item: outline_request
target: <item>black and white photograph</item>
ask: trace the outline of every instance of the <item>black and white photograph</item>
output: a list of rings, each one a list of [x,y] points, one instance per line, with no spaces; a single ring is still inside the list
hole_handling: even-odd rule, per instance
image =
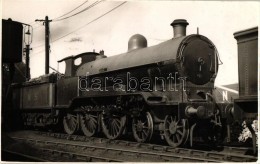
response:
[[[258,134],[259,120],[258,113],[259,87],[258,30],[260,19],[260,1],[239,0],[235,1],[221,0],[182,1],[136,0],[121,1],[113,0],[0,0],[1,16],[1,97],[1,163],[28,162],[135,162],[207,163],[247,162],[258,163]]]

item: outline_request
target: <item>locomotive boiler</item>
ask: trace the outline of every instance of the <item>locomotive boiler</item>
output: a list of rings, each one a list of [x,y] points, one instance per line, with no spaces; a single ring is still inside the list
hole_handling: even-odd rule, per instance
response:
[[[137,34],[133,36],[129,39],[127,52],[107,58],[102,50],[100,53],[91,52],[83,53],[76,56],[67,57],[57,62],[66,62],[65,74],[56,73],[45,75],[21,84],[14,84],[14,102],[21,111],[25,125],[34,126],[52,126],[62,123],[66,133],[71,134],[76,133],[79,129],[87,136],[92,136],[101,131],[107,138],[116,139],[130,131],[137,142],[148,142],[154,134],[160,135],[170,146],[177,147],[184,144],[189,140],[191,144],[195,136],[202,138],[207,141],[214,141],[217,137],[221,128],[221,115],[225,105],[218,105],[215,101],[212,92],[214,88],[214,82],[217,74],[219,57],[216,47],[207,37],[198,34],[194,34],[186,36],[186,27],[188,24],[187,20],[179,19],[172,22],[174,33],[174,38],[154,46],[147,47],[147,41],[144,36]],[[77,65],[74,62],[81,58],[81,63]]]

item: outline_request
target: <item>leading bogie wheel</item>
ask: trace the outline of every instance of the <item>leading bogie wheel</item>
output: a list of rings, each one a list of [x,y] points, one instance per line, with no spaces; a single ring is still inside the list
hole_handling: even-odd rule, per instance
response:
[[[153,134],[153,120],[151,114],[148,112],[144,112],[146,113],[141,113],[140,116],[137,116],[132,119],[132,127],[133,135],[136,141],[139,142],[145,142],[150,140]]]
[[[68,114],[66,115],[65,115],[63,119],[63,123],[64,129],[67,134],[71,134],[70,135],[75,133],[78,129],[79,124],[78,119],[78,118],[77,114],[66,113]]]
[[[167,115],[165,118],[164,125],[164,136],[166,140],[166,141],[170,146],[174,147],[178,147],[185,144],[188,138],[189,132],[188,122],[187,119],[181,119],[177,120],[176,116]]]

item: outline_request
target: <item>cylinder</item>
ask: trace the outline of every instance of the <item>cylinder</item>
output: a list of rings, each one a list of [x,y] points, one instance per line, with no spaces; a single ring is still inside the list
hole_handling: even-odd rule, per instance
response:
[[[178,19],[174,20],[171,24],[172,28],[173,26],[174,38],[179,37],[186,36],[186,26],[190,24],[184,19]]]
[[[206,108],[204,106],[200,106],[197,108],[195,108],[191,106],[187,106],[185,110],[185,114],[187,117],[191,117],[196,115],[198,118],[205,118],[207,117],[206,112]]]
[[[194,108],[190,106],[187,106],[185,110],[185,115],[188,117],[190,117],[196,114],[197,113],[197,109]]]

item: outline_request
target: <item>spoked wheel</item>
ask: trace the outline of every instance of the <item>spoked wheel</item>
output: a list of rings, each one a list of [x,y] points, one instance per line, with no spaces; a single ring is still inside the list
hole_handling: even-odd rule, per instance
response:
[[[167,115],[165,118],[164,127],[164,132],[165,138],[168,144],[173,147],[177,147],[185,144],[188,138],[189,132],[188,125],[188,121],[185,119],[177,120],[176,117],[171,116]]]
[[[133,135],[137,142],[145,142],[150,140],[152,136],[153,132],[153,120],[151,114],[148,112],[146,112],[137,117],[134,117],[132,121],[132,127]]]
[[[69,113],[65,116],[64,116],[63,120],[63,124],[65,132],[68,134],[74,134],[78,129],[78,122],[77,115],[75,114],[71,114]]]
[[[107,138],[111,139],[115,139],[120,137],[125,128],[126,122],[126,115],[114,114],[102,114],[101,116],[101,120],[103,132]]]
[[[95,133],[97,129],[97,124],[98,124],[97,120],[97,116],[87,113],[85,114],[80,115],[80,121],[81,129],[84,134],[85,135],[89,137],[93,136]]]

